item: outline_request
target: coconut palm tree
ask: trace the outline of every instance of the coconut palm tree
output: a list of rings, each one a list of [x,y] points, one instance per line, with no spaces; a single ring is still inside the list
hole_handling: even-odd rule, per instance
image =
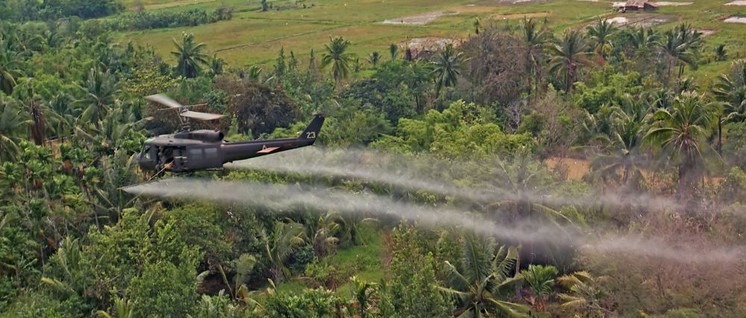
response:
[[[17,83],[16,82],[17,77],[22,73],[19,68],[20,56],[15,51],[7,47],[2,39],[0,39],[0,61],[0,91],[4,92],[7,95],[11,95]]]
[[[591,46],[595,54],[600,57],[601,61],[605,61],[608,53],[611,49],[612,43],[612,38],[615,34],[617,30],[613,23],[606,19],[598,19],[595,24],[587,28],[587,33],[591,40]]]
[[[217,54],[213,54],[213,55],[209,60],[209,64],[208,62],[210,74],[213,77],[222,74],[223,72],[224,67],[226,63],[225,62],[222,58],[218,57]]]
[[[264,229],[260,234],[264,247],[264,255],[269,262],[271,279],[278,283],[290,274],[285,264],[292,252],[294,247],[302,245],[306,242],[304,227],[300,224],[293,222],[284,223],[286,222],[277,221],[274,225],[272,232],[268,234]]]
[[[712,90],[713,95],[723,104],[726,116],[733,114],[731,119],[736,121],[743,120],[746,116],[746,61],[737,61],[733,65],[731,74],[720,74],[717,78]]]
[[[79,112],[74,106],[71,96],[63,92],[56,92],[50,99],[46,101],[46,106],[53,115],[51,126],[54,132],[58,138],[63,138],[70,135],[73,131],[73,127],[77,117],[79,116]]]
[[[344,228],[345,222],[339,214],[332,212],[328,212],[316,218],[311,218],[307,224],[307,233],[317,257],[323,257],[332,253],[339,242],[340,231]]]
[[[680,79],[683,74],[684,68],[687,64],[691,67],[696,67],[696,61],[694,51],[702,45],[701,33],[684,24],[682,24],[671,30],[666,31],[663,35],[661,43],[661,50],[667,57],[667,74],[670,79],[673,69],[678,66],[677,78]]]
[[[512,317],[528,317],[528,308],[524,305],[514,303],[500,299],[501,295],[508,292],[513,285],[522,280],[522,275],[510,276],[518,256],[516,249],[502,246],[496,249],[496,245],[493,239],[483,239],[469,233],[463,237],[462,257],[456,265],[446,261],[444,267],[446,279],[446,285],[438,288],[446,293],[452,295],[457,303],[457,308],[453,315],[457,317],[479,317],[483,315],[506,315]]]
[[[431,72],[436,84],[436,98],[439,96],[442,88],[456,85],[464,59],[463,56],[463,52],[457,52],[451,44],[447,44],[444,50],[439,52],[435,59],[432,63],[434,68]]]
[[[636,53],[638,53],[643,50],[647,52],[652,48],[660,46],[660,34],[654,29],[641,26],[637,28],[627,28],[623,31],[623,36],[627,38],[627,42],[632,46]]]
[[[389,51],[391,60],[395,60],[398,56],[398,54],[399,46],[393,43],[389,45]]]
[[[555,74],[560,77],[565,85],[565,91],[570,92],[577,77],[580,67],[589,64],[587,48],[587,44],[581,33],[575,30],[571,30],[565,32],[562,38],[557,41],[554,45],[549,46],[548,50],[551,57],[549,64],[549,72]]]
[[[558,271],[554,266],[549,265],[545,266],[541,265],[535,265],[531,264],[526,270],[521,271],[521,275],[524,279],[535,298],[533,304],[538,311],[544,311],[544,304],[548,295],[552,293]]]
[[[654,113],[650,127],[644,138],[654,147],[662,149],[672,162],[676,162],[678,171],[678,195],[687,195],[694,184],[702,174],[704,169],[704,160],[702,154],[702,148],[706,145],[705,140],[707,136],[708,126],[712,119],[713,113],[710,108],[704,101],[704,96],[693,92],[685,92],[674,100],[673,106],[669,109],[659,109]]]
[[[180,43],[173,39],[173,42],[176,47],[176,50],[170,53],[177,58],[176,73],[187,78],[195,78],[201,71],[201,64],[203,65],[208,64],[207,56],[203,51],[206,46],[204,43],[195,43],[194,35],[190,33],[183,33],[181,43]]]
[[[727,52],[725,44],[719,44],[715,49],[714,51],[716,58],[718,61],[722,61],[726,60],[727,56]]]
[[[331,64],[332,66],[331,70],[332,76],[335,82],[335,86],[339,86],[340,81],[348,77],[353,60],[353,54],[346,52],[350,44],[350,42],[341,37],[334,37],[329,44],[325,45],[326,51],[322,57],[321,66],[323,68]]]
[[[375,68],[380,60],[381,57],[379,52],[377,51],[373,51],[375,52],[370,53],[367,60],[372,67]]]
[[[531,79],[534,78],[534,85],[538,88],[542,75],[541,75],[543,55],[543,49],[550,38],[550,34],[547,32],[545,27],[539,27],[535,21],[531,18],[524,18],[524,19],[520,27],[520,35],[526,46],[526,68],[530,71],[533,76],[528,76],[527,78],[529,90],[529,95],[531,92]]]
[[[83,98],[77,102],[83,109],[80,118],[90,123],[98,130],[100,127],[100,121],[107,116],[110,110],[110,106],[114,103],[115,95],[119,86],[113,75],[107,72],[100,71],[97,67],[93,67],[89,71],[82,84],[77,85],[82,89],[85,94]]]
[[[22,117],[20,109],[12,99],[2,97],[4,98],[0,98],[0,161],[9,161],[15,159],[20,150],[18,144],[20,140],[19,135],[24,128],[31,124],[31,119]]]
[[[596,157],[591,163],[590,167],[595,175],[599,175],[604,179],[621,180],[622,185],[635,188],[639,186],[642,179],[642,159],[643,153],[640,148],[645,132],[645,122],[636,120],[634,117],[622,112],[616,112],[616,116],[614,116],[610,125],[611,130],[609,134],[597,136],[601,143],[605,145],[604,153]],[[620,169],[622,174],[621,179],[617,176]]]
[[[578,272],[558,278],[558,282],[570,292],[566,293],[560,293],[559,296],[562,301],[562,307],[571,308],[592,316],[601,316],[606,317],[610,312],[601,305],[601,302],[606,295],[604,291],[596,286],[605,280],[605,277],[593,277],[589,272]]]
[[[717,78],[712,90],[713,94],[721,105],[721,111],[718,115],[718,152],[720,153],[722,149],[722,124],[726,121],[740,121],[746,118],[746,62],[742,61],[734,62],[731,74],[720,74]]]

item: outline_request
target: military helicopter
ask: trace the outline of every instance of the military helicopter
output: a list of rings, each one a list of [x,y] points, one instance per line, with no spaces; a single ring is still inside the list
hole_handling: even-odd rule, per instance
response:
[[[185,106],[162,94],[146,96],[145,99],[178,111],[180,121],[182,125],[182,130],[176,134],[162,135],[146,140],[140,153],[135,157],[142,170],[154,171],[158,174],[164,171],[173,172],[191,172],[201,170],[221,169],[225,163],[261,156],[312,145],[317,138],[325,118],[323,114],[316,112],[312,121],[299,137],[282,139],[260,140],[244,142],[229,142],[224,140],[224,134],[217,130],[191,130],[187,122],[189,118],[206,121],[221,119],[223,115],[199,112],[188,110],[189,106]]]

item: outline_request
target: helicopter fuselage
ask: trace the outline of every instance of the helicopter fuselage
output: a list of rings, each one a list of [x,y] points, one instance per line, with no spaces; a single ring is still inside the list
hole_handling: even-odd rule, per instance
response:
[[[201,170],[220,169],[225,163],[257,157],[311,145],[314,143],[324,120],[323,115],[317,115],[305,131],[297,138],[262,140],[243,142],[228,142],[223,140],[224,136],[220,131],[202,130],[187,131],[174,134],[158,136],[145,141],[141,152],[136,159],[142,170],[181,172],[189,172]]]

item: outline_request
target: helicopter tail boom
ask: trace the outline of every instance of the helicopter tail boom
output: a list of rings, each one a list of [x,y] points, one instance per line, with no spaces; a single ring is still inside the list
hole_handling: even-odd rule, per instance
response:
[[[298,138],[298,139],[303,140],[311,140],[315,141],[320,131],[325,119],[324,115],[320,113],[315,113],[312,121],[311,122]]]

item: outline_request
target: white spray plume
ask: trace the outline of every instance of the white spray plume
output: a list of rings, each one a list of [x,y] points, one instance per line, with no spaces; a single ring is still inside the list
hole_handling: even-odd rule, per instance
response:
[[[207,200],[216,202],[268,207],[277,210],[295,209],[300,206],[323,210],[347,213],[371,213],[380,216],[393,216],[431,226],[453,226],[500,239],[527,242],[550,242],[571,246],[578,246],[604,252],[621,252],[644,256],[658,257],[679,262],[731,262],[741,260],[745,251],[739,247],[711,249],[704,250],[691,248],[687,246],[674,246],[662,241],[638,238],[631,236],[606,236],[602,238],[593,238],[578,233],[575,229],[535,222],[518,224],[502,225],[478,216],[468,211],[447,207],[432,207],[394,201],[390,198],[364,192],[353,193],[327,188],[314,187],[306,188],[296,185],[283,185],[255,183],[216,181],[193,179],[172,178],[150,183],[128,187],[123,189],[133,194],[191,200]]]
[[[501,200],[508,200],[512,201],[523,200],[553,205],[594,206],[601,204],[618,207],[637,207],[659,209],[667,208],[678,209],[683,206],[668,198],[641,194],[623,196],[618,194],[588,195],[574,198],[556,196],[523,189],[519,191],[509,186],[490,184],[483,186],[460,186],[453,183],[449,178],[459,178],[459,173],[473,173],[473,171],[462,171],[465,165],[496,165],[496,162],[450,162],[423,155],[416,157],[410,157],[367,150],[337,150],[318,148],[303,148],[290,153],[284,153],[227,164],[226,168],[248,168],[283,173],[293,173],[317,176],[328,176],[359,179],[365,181],[386,184],[410,190],[423,190],[431,193],[461,198],[481,202],[493,202]],[[434,175],[446,175],[449,177],[433,178]],[[490,169],[483,169],[483,173]]]

